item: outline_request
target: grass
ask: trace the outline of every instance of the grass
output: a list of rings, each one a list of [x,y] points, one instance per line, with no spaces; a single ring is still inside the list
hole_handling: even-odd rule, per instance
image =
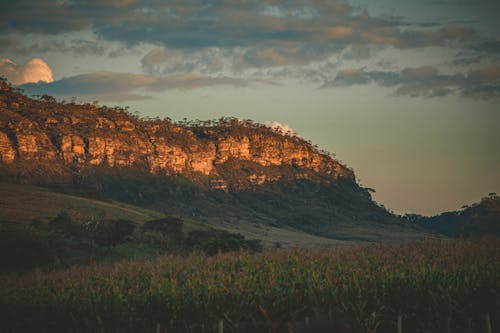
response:
[[[90,220],[102,219],[123,219],[132,221],[138,223],[142,223],[149,220],[161,218],[165,216],[163,213],[113,201],[107,202],[89,199],[71,195],[54,192],[48,189],[34,186],[0,182],[0,221],[6,221],[20,223],[30,222],[36,219],[42,222],[48,222],[54,218],[60,211],[64,210],[69,212],[73,220],[77,222],[86,222]]]
[[[20,224],[30,223],[35,220],[45,224],[50,221],[62,211],[67,211],[74,222],[81,223],[94,220],[128,220],[140,224],[152,220],[164,218],[166,214],[157,210],[149,209],[116,201],[105,201],[86,198],[78,196],[55,192],[46,188],[29,185],[0,182],[0,223],[5,222]],[[183,231],[186,233],[197,230],[206,230],[209,228],[206,224],[183,217]]]
[[[236,253],[209,257],[199,254],[192,254],[186,257],[166,256],[153,260],[76,267],[66,270],[0,278],[0,324],[5,331],[20,331],[125,332],[152,331],[159,325],[163,332],[209,332],[215,330],[220,320],[224,320],[225,332],[331,332],[395,332],[398,318],[403,318],[404,332],[475,332],[486,331],[484,317],[489,316],[493,331],[498,330],[500,307],[500,239],[481,239],[477,240],[427,240],[404,244],[356,246],[333,250],[274,250],[258,254]],[[303,327],[307,317],[310,327]]]

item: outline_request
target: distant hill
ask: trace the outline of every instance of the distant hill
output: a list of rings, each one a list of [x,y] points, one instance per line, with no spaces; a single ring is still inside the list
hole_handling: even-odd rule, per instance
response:
[[[429,217],[414,215],[407,216],[408,220],[427,230],[449,236],[454,237],[470,237],[488,235],[500,236],[500,197],[493,193],[489,196],[484,198],[478,203],[473,204],[469,206],[464,206],[463,210],[457,211],[445,212],[435,216]]]
[[[168,119],[140,119],[123,108],[60,102],[49,96],[31,98],[14,89],[5,81],[0,81],[0,181],[40,185],[59,192],[102,200],[114,200],[144,207],[233,232],[241,232],[254,238],[263,239],[268,246],[278,238],[283,246],[293,246],[302,243],[314,245],[320,236],[339,241],[377,242],[382,241],[403,241],[426,236],[419,228],[408,224],[375,203],[368,190],[359,185],[352,170],[335,159],[331,154],[319,150],[309,142],[293,134],[246,120],[227,118],[211,121],[198,121],[175,123]],[[313,238],[300,242],[293,239],[306,234]],[[277,236],[290,234],[291,240]]]

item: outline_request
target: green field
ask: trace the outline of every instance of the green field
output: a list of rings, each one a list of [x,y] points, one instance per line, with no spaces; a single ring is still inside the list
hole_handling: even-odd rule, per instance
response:
[[[494,332],[500,330],[500,241],[496,239],[474,240],[427,240],[395,245],[356,246],[328,251],[302,250],[274,250],[258,254],[236,253],[208,257],[197,253],[186,256],[165,256],[153,261],[128,262],[80,267],[45,273],[38,272],[0,278],[0,308],[2,331],[76,332],[213,332],[223,327],[225,332],[397,332],[398,320],[405,332],[488,332],[488,327]]]

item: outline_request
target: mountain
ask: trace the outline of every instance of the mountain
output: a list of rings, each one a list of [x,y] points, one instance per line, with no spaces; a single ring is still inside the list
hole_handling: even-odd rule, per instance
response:
[[[244,189],[252,185],[291,179],[309,179],[331,181],[339,178],[354,180],[353,172],[325,154],[319,152],[299,137],[271,130],[265,126],[235,119],[222,119],[218,121],[193,124],[177,125],[168,120],[156,120],[142,121],[120,108],[98,107],[92,104],[79,105],[73,103],[65,104],[59,103],[49,96],[44,96],[39,100],[33,100],[13,90],[3,81],[1,88],[0,107],[2,111],[0,121],[0,135],[1,161],[6,164],[14,162],[41,161],[54,164],[50,169],[62,176],[69,176],[73,170],[87,166],[129,167],[153,174],[168,175],[181,174],[211,188],[220,189]],[[240,174],[234,174],[236,160],[239,164]]]
[[[470,237],[488,235],[500,236],[500,197],[493,192],[487,197],[482,198],[480,202],[468,206],[464,206],[462,210],[441,213],[435,216],[429,217],[414,215],[407,216],[408,220],[427,230],[449,236],[454,237]]]
[[[216,121],[204,121],[174,123],[169,119],[141,119],[122,108],[62,102],[46,95],[31,99],[4,81],[0,81],[0,180],[41,185],[63,192],[101,199],[113,199],[184,217],[235,232],[243,231],[260,239],[270,234],[300,232],[342,240],[369,241],[391,240],[398,241],[420,237],[424,234],[416,227],[409,225],[372,201],[369,190],[357,185],[353,171],[300,137],[245,120],[223,118]],[[284,237],[283,245],[294,245]]]

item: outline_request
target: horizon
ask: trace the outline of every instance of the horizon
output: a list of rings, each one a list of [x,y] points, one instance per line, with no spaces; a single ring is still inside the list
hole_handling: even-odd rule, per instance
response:
[[[376,189],[373,199],[396,213],[414,213],[430,215],[453,210],[478,201],[492,192],[500,193],[500,111],[500,25],[495,17],[500,5],[493,0],[473,1],[428,1],[419,3],[384,0],[376,4],[365,0],[347,1],[235,2],[206,5],[203,1],[149,4],[138,0],[116,0],[93,5],[79,2],[22,1],[0,4],[0,74],[30,94],[48,94],[63,99],[75,97],[82,101],[98,100],[101,104],[126,106],[146,117],[169,117],[177,121],[184,119],[211,119],[227,116],[254,120],[260,123],[277,122],[294,130],[303,138],[336,155],[340,161],[353,169],[362,186]]]

